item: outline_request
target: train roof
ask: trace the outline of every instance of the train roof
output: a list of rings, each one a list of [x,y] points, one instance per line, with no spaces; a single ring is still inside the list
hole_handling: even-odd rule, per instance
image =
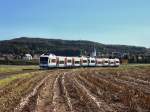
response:
[[[45,53],[47,54],[43,54],[39,57],[55,57],[57,56],[53,54],[49,54]]]
[[[114,62],[116,60],[114,59],[109,59],[110,62]]]

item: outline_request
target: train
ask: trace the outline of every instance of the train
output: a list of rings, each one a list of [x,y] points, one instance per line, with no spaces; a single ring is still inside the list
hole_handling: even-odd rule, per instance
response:
[[[40,59],[39,64],[40,68],[45,68],[49,69],[50,68],[67,68],[82,67],[119,67],[120,65],[120,60],[117,58],[112,59],[106,58],[89,57],[84,56],[78,57],[79,56],[74,57],[62,56],[57,56],[53,54],[42,54],[40,57]]]

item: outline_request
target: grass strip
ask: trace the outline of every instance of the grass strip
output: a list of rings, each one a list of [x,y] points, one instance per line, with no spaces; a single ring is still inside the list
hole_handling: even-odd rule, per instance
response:
[[[19,74],[5,78],[6,79],[0,79],[0,87],[3,87],[7,85],[13,81],[18,79],[29,78],[33,76],[33,74],[26,73],[24,74]]]

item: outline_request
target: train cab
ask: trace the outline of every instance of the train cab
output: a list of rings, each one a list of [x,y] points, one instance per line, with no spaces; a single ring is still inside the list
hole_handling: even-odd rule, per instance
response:
[[[57,62],[56,61],[56,56],[52,54],[44,54],[40,56],[40,67],[43,68],[52,68],[56,67]]]
[[[91,57],[90,58],[89,56],[88,61],[89,66],[93,67],[91,66],[96,66],[96,62],[95,58]]]

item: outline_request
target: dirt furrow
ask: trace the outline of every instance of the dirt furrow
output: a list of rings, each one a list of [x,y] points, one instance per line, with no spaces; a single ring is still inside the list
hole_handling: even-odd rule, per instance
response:
[[[148,76],[150,76],[150,72],[148,70],[144,70],[143,72],[143,69],[137,70],[135,69],[131,71],[127,70],[128,71],[117,71],[117,75],[127,76],[132,77],[136,79],[140,79],[144,81],[150,81],[150,77]]]
[[[104,89],[110,92],[111,95],[113,91],[114,92],[118,92],[118,95],[117,95],[120,100],[127,106],[128,106],[130,110],[137,110],[135,109],[140,108],[141,110],[145,108],[150,108],[149,101],[150,103],[150,97],[149,93],[147,94],[148,93],[143,93],[142,89],[141,89],[138,87],[131,85],[133,84],[129,84],[126,82],[127,83],[122,83],[125,81],[119,80],[119,82],[117,78],[116,81],[114,77],[114,79],[103,77],[104,76],[97,77],[96,73],[95,75],[89,75],[85,78],[88,80],[92,82],[96,85],[102,87],[102,89]]]
[[[146,85],[149,86],[150,86],[150,82],[147,80],[147,81],[140,79],[128,76],[124,75],[125,76],[122,76],[119,78],[130,81],[131,82],[136,82],[138,84],[145,85],[146,87]]]
[[[138,72],[139,73],[137,74],[138,73],[134,73],[134,76],[132,76],[133,74],[131,76],[131,72],[129,75],[128,71],[125,75],[123,72],[123,74],[119,72],[116,72],[116,74],[107,74],[115,77],[117,76],[117,78],[118,78],[132,82],[134,82],[138,84],[138,85],[147,86],[149,87],[150,85],[150,80],[149,82],[148,77],[150,77],[148,74],[148,73],[143,74]],[[138,77],[137,78],[138,74],[140,74],[140,77],[143,77],[141,78]],[[142,79],[143,78],[146,78],[147,76],[147,80],[145,79],[146,80]]]
[[[120,110],[124,111],[122,110],[126,111],[125,110],[127,111],[127,107],[125,106],[121,103],[119,97],[118,99],[118,95],[116,91],[115,92],[111,90],[113,89],[105,89],[107,88],[107,84],[110,82],[104,81],[104,85],[103,83],[99,84],[95,83],[97,81],[93,82],[92,78],[89,78],[92,80],[87,79],[84,77],[80,75],[78,75],[77,78],[79,81],[91,91],[91,93],[95,94],[100,100],[101,98],[101,101],[105,103],[103,104],[108,106],[107,107],[111,108],[114,111],[122,111]],[[122,88],[114,84],[112,85],[116,87],[114,88],[120,88]],[[119,89],[118,93],[121,90]],[[108,92],[109,91],[111,92]]]
[[[67,101],[69,108],[70,112],[74,112],[73,109],[71,102],[71,97],[70,99],[69,94],[66,88],[65,83],[65,78],[64,80],[65,76],[66,73],[64,73],[62,77],[62,84],[63,88]]]
[[[52,92],[53,88],[54,82],[57,76],[55,72],[54,74],[51,74],[51,77],[49,77],[45,84],[44,83],[43,88],[40,89],[37,99],[36,107],[35,112],[44,112],[42,111],[47,112],[52,112],[54,107],[53,108],[52,102],[53,94],[53,90]]]
[[[35,85],[37,86],[33,89],[33,91],[27,95],[25,96],[27,97],[22,98],[20,103],[18,104],[14,110],[14,112],[20,112],[33,111],[35,108],[37,95],[40,87],[43,85],[48,78],[50,76],[47,76],[41,80],[38,84],[39,85]]]
[[[107,105],[105,101],[99,98],[95,95],[88,89],[87,88],[85,85],[81,84],[82,83],[75,78],[74,80],[80,89],[81,89],[86,93],[87,97],[89,97],[93,102],[94,103],[95,103],[98,108],[98,111],[104,112],[108,111],[106,112],[114,112],[115,110],[111,107],[108,105]]]
[[[129,86],[131,88],[142,90],[144,92],[149,94],[150,92],[149,83],[148,85],[144,85],[130,80],[125,80],[124,78],[120,77],[114,77],[113,75],[109,74],[92,74],[91,76],[97,77],[98,78],[105,79],[111,81],[113,82],[111,83],[117,83],[118,85],[122,85]]]
[[[68,96],[70,101],[69,101],[72,106],[72,111],[75,112],[96,112],[97,110],[98,109],[94,107],[96,106],[90,101],[92,100],[87,99],[87,97],[83,91],[78,87],[77,86],[73,80],[73,76],[72,74],[74,73],[70,72],[66,74],[64,78],[64,85],[66,89],[68,95],[66,96]]]
[[[53,95],[53,102],[52,102],[54,106],[54,107],[53,111],[56,112],[65,112],[69,111],[69,108],[66,102],[64,90],[64,88],[62,84],[62,76],[63,75],[59,74],[56,79],[54,83],[53,92],[54,92]]]

